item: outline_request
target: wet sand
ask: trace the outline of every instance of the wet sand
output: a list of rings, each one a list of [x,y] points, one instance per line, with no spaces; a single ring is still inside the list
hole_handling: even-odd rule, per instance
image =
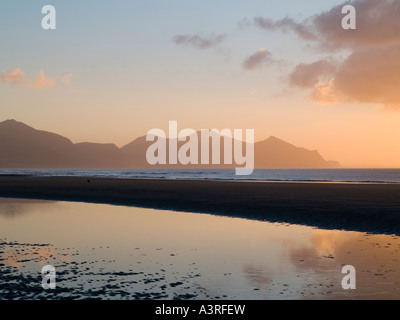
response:
[[[0,300],[13,300],[17,299],[32,300],[48,299],[52,300],[101,299],[126,299],[143,300],[168,299],[185,300],[199,297],[212,298],[201,288],[197,288],[193,281],[201,276],[193,266],[186,274],[172,275],[162,268],[153,273],[146,271],[138,270],[137,263],[142,263],[135,260],[136,265],[131,264],[129,269],[122,271],[116,269],[116,260],[95,259],[97,251],[104,251],[102,247],[91,248],[91,254],[85,254],[75,248],[57,248],[50,244],[35,244],[0,241]],[[54,264],[57,269],[58,289],[46,291],[41,287],[42,277],[39,271],[44,262]],[[138,257],[142,258],[148,255],[140,248],[135,248]],[[24,265],[40,265],[35,271],[23,269]],[[196,294],[180,293],[181,287],[189,288]]]
[[[324,230],[303,226],[224,217],[212,215],[76,202],[54,202],[18,199],[0,199],[0,300],[29,299],[61,300],[65,299],[170,300],[203,300],[220,299],[224,300],[313,299],[400,299],[400,263],[399,259],[400,237],[393,235],[374,235],[348,231]],[[42,280],[41,267],[50,264],[56,268],[57,289],[45,290],[41,287]],[[341,283],[343,278],[342,269],[344,265],[352,265],[356,270],[356,290],[344,290]]]
[[[123,179],[67,177],[0,176],[0,197],[86,202],[133,206],[149,208],[205,213],[251,219],[307,225],[328,229],[339,229],[375,233],[400,234],[400,185],[392,184],[347,184],[325,183],[295,183],[206,181]]]

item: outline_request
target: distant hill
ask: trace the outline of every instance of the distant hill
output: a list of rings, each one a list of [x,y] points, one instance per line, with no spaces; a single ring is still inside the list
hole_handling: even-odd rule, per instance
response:
[[[150,166],[146,160],[146,149],[154,142],[147,142],[145,136],[140,137],[119,149],[115,144],[83,143],[72,143],[69,139],[54,133],[37,130],[23,123],[12,120],[0,121],[0,168],[94,168],[174,168],[223,168],[236,167],[236,164],[228,166],[222,165],[192,165],[188,166],[178,165],[173,166],[167,165]],[[255,143],[255,168],[330,168],[340,166],[337,162],[324,160],[317,150],[312,151],[294,146],[276,137],[271,137],[263,141]],[[185,142],[179,142],[178,147],[183,144]],[[221,151],[223,146],[221,139]]]
[[[297,147],[276,137],[271,136],[267,139],[260,142],[255,143],[255,167],[258,168],[325,168],[340,167],[339,163],[334,161],[328,161],[324,160],[317,150],[310,151],[304,148]]]

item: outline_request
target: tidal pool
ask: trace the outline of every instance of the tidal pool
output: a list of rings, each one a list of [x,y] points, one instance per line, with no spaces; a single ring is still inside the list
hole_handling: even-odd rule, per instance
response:
[[[16,199],[4,199],[0,200],[0,299],[233,299],[400,299],[400,263],[399,259],[400,239],[395,235],[377,235],[335,230],[323,230],[310,227],[192,213],[187,213],[98,204]],[[41,268],[46,265],[53,265],[56,270],[56,289],[43,290]],[[343,276],[342,267],[350,264],[356,268],[356,289],[344,290],[341,284]]]

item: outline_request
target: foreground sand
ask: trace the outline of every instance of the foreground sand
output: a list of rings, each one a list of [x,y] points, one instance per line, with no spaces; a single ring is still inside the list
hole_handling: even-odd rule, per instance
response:
[[[308,225],[324,228],[349,230],[378,233],[400,234],[400,185],[382,184],[344,184],[322,183],[289,183],[202,181],[123,179],[66,177],[0,176],[0,197],[6,197],[102,203],[205,213]]]

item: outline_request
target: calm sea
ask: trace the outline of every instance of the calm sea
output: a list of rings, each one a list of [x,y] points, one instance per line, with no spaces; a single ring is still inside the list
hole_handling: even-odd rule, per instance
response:
[[[251,176],[236,176],[234,170],[215,169],[207,170],[148,170],[134,169],[130,170],[124,169],[109,169],[105,170],[91,169],[90,170],[84,169],[0,169],[0,174],[16,174],[40,176],[77,176],[118,178],[171,179],[204,180],[244,180],[269,181],[318,182],[376,183],[400,183],[400,169],[256,169]]]

